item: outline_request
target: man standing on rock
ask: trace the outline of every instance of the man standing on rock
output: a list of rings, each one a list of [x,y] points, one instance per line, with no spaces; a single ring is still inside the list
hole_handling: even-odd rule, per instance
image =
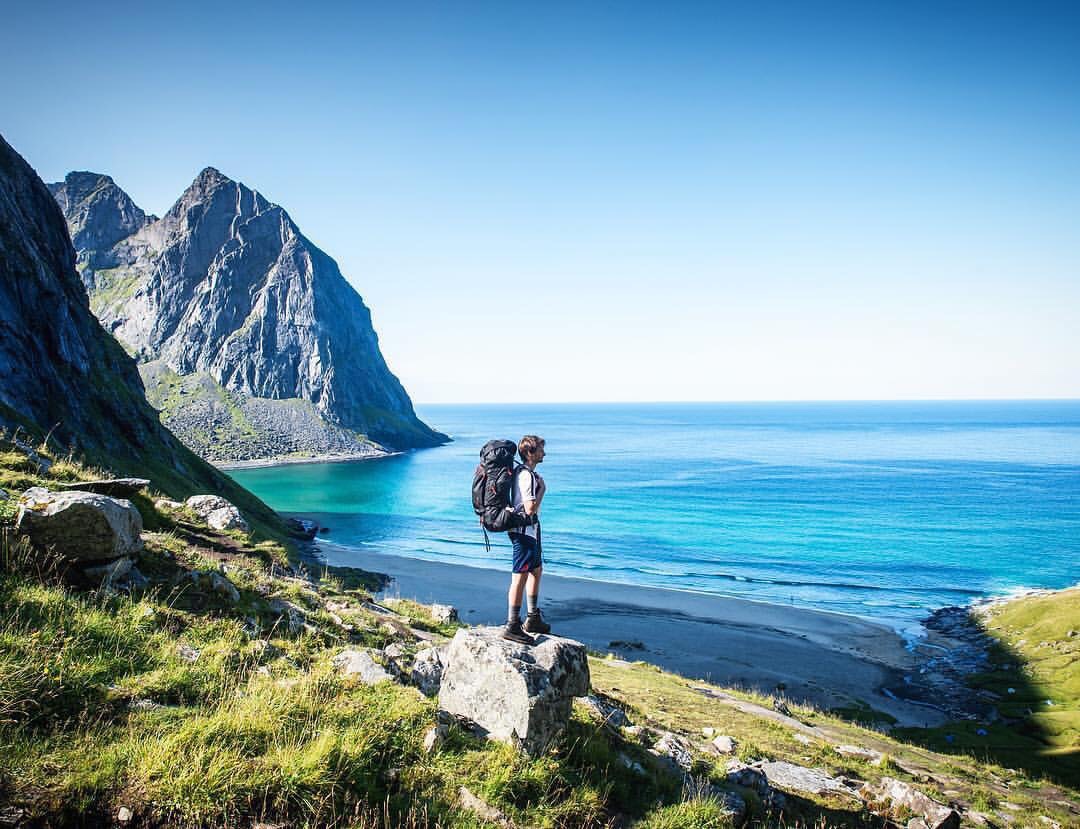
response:
[[[519,442],[517,449],[523,463],[514,470],[511,495],[513,508],[538,519],[535,523],[509,532],[513,553],[513,566],[508,598],[509,611],[507,623],[503,631],[503,638],[524,644],[533,644],[534,640],[528,634],[547,634],[552,629],[543,619],[538,607],[539,589],[542,572],[541,531],[538,513],[547,487],[543,479],[535,470],[538,464],[542,463],[545,455],[545,440],[535,435],[525,435]],[[523,627],[520,618],[523,591],[527,600],[527,617]]]

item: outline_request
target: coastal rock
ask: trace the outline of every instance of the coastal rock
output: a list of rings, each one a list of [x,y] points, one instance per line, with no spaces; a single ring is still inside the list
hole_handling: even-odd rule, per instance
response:
[[[393,681],[394,677],[380,664],[373,657],[369,650],[348,649],[335,656],[332,661],[334,666],[341,675],[348,677],[354,677],[366,684],[371,685],[388,681]]]
[[[235,506],[225,499],[218,496],[208,495],[190,496],[184,504],[204,520],[210,528],[220,531],[236,529],[245,532],[249,532],[249,526]]]
[[[213,168],[205,168],[161,220],[144,216],[107,177],[91,173],[75,173],[52,188],[69,224],[92,309],[104,325],[144,364],[159,363],[164,370],[144,374],[150,399],[163,403],[163,422],[193,437],[200,431],[185,420],[210,415],[223,421],[206,433],[226,438],[237,461],[251,442],[278,457],[296,451],[311,456],[317,447],[305,444],[305,434],[351,442],[363,452],[388,446],[404,449],[436,445],[448,439],[420,422],[401,384],[385,364],[367,307],[332,259],[307,240],[285,210]],[[198,378],[183,400],[171,399],[164,389],[185,377]],[[288,424],[291,409],[303,410],[299,433]],[[282,405],[255,407],[256,421],[248,417],[245,400]],[[263,419],[283,427],[271,436],[262,427]]]
[[[960,816],[954,809],[938,802],[904,782],[893,778],[883,777],[877,786],[866,784],[860,793],[865,800],[876,802],[889,801],[896,807],[903,807],[923,819],[929,829],[957,829],[960,825]]]
[[[122,478],[116,479],[88,481],[60,484],[61,490],[71,490],[91,492],[118,498],[128,499],[147,488],[151,482],[147,479],[137,478]]]
[[[446,653],[446,666],[439,693],[439,705],[442,710],[469,720],[491,738],[508,743],[533,756],[539,755],[565,727],[571,712],[573,698],[588,693],[589,671],[585,647],[581,643],[559,637],[541,635],[534,646],[524,646],[501,639],[501,628],[464,628],[457,632]]]
[[[411,682],[424,694],[430,698],[438,695],[445,667],[442,648],[430,647],[419,651],[414,658],[410,675]]]
[[[290,536],[303,540],[313,540],[316,536],[318,530],[318,526],[317,522],[307,519],[288,518],[286,521],[286,526]]]
[[[128,501],[91,493],[77,492],[54,493],[38,486],[26,491],[21,498],[16,528],[29,537],[34,545],[42,549],[53,548],[66,559],[74,561],[102,561],[137,554],[142,548],[142,519],[137,509]]]
[[[458,612],[456,608],[452,606],[439,604],[432,604],[430,607],[430,613],[434,621],[439,624],[447,624],[459,622]]]

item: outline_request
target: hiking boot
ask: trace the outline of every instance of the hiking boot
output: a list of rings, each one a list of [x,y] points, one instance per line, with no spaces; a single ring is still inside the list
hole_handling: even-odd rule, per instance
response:
[[[532,634],[549,634],[552,626],[544,621],[539,610],[534,613],[532,613],[527,616],[524,626],[525,631]]]
[[[509,622],[504,626],[502,633],[502,638],[511,641],[527,645],[531,645],[535,644],[535,640],[524,632],[520,619]]]

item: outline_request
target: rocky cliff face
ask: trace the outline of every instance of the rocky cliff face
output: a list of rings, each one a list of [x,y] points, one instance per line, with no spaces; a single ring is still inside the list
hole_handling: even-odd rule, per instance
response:
[[[177,497],[206,492],[221,493],[270,526],[280,522],[271,510],[183,446],[160,422],[156,412],[147,402],[136,364],[91,314],[86,291],[74,267],[76,257],[63,215],[46,186],[27,163],[0,136],[0,424],[9,429],[25,429],[37,440],[48,432],[51,448],[70,448],[91,462],[121,473],[149,476],[155,488]]]
[[[367,307],[330,258],[304,237],[285,210],[212,168],[206,168],[162,219],[147,218],[107,177],[84,173],[72,174],[53,188],[76,242],[93,309],[101,321],[141,363],[160,362],[180,376],[204,375],[227,391],[252,399],[308,401],[331,432],[345,430],[397,449],[435,445],[447,439],[417,419],[408,395],[383,360]]]

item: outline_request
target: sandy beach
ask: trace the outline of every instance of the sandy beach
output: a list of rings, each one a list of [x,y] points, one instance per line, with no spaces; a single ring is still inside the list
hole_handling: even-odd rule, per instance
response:
[[[340,463],[380,459],[403,454],[396,451],[384,451],[358,454],[350,454],[302,456],[286,456],[252,459],[254,460],[214,463],[215,468],[224,471],[243,469],[265,468],[290,465]]]
[[[673,590],[589,581],[544,573],[540,604],[555,633],[577,639],[597,652],[650,662],[688,677],[703,679],[724,686],[749,688],[826,708],[861,702],[888,713],[905,725],[928,726],[942,723],[946,717],[934,708],[904,699],[906,675],[916,663],[901,637],[888,627],[849,616],[780,605]],[[353,549],[321,541],[317,547],[329,563],[350,565],[389,574],[394,580],[381,596],[452,604],[469,624],[499,624],[505,619],[508,572],[444,564]]]

